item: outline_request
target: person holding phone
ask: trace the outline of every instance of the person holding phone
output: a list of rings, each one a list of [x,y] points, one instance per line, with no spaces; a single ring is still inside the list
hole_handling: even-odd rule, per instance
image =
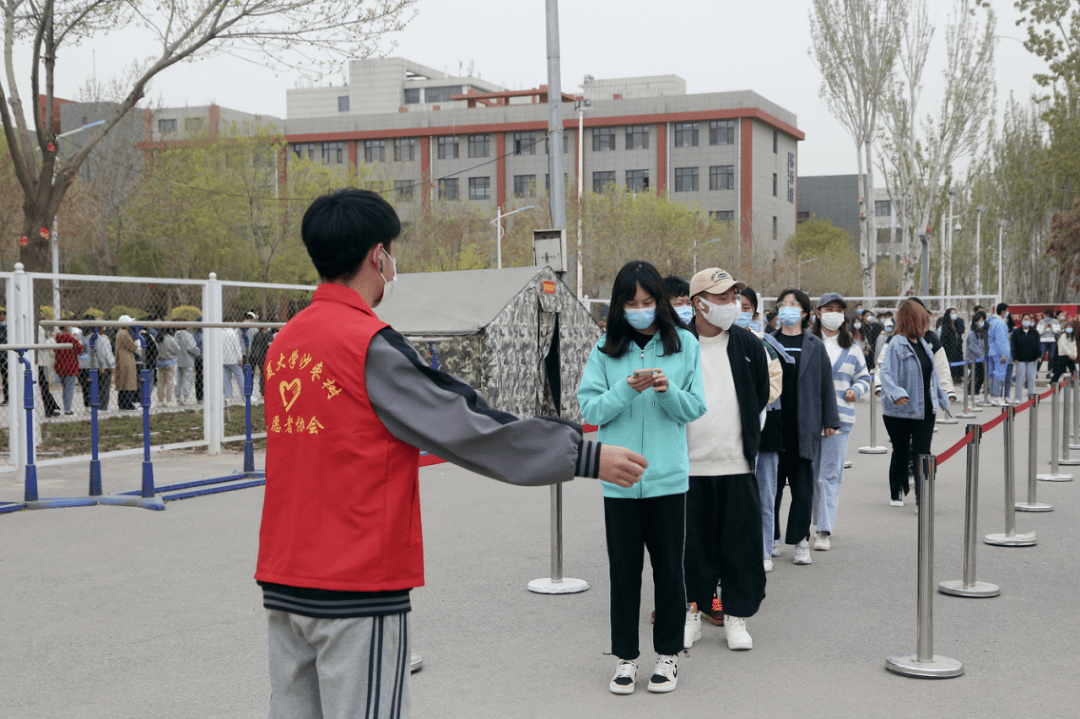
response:
[[[647,689],[660,693],[673,691],[677,684],[677,654],[684,649],[684,631],[688,618],[683,570],[686,503],[690,469],[685,425],[706,413],[698,340],[683,326],[672,307],[661,276],[652,264],[636,260],[622,267],[614,281],[605,332],[591,351],[577,393],[584,421],[599,426],[599,442],[621,445],[644,456],[648,464],[638,484],[627,488],[604,486],[603,495],[610,582],[611,651],[619,660],[608,690],[617,694],[631,694],[635,688],[639,642],[638,634],[644,549],[648,549],[653,571],[656,610],[652,645],[659,656]]]

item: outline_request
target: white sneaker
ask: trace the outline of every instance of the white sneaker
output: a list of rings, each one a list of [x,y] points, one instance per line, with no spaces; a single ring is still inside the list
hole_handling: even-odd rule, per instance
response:
[[[729,649],[736,650],[749,650],[753,648],[752,638],[748,633],[745,626],[746,622],[746,618],[725,615],[725,629],[727,642]]]
[[[781,555],[781,548],[779,540],[774,540],[773,548],[770,556],[777,557]]]
[[[636,674],[637,666],[635,662],[630,660],[620,660],[617,666],[615,674],[609,685],[609,689],[612,693],[621,694],[630,694],[634,692],[635,688]]]
[[[684,648],[688,649],[692,647],[694,642],[700,640],[702,635],[701,622],[701,614],[697,609],[696,603],[687,604],[687,610],[684,628]]]
[[[663,693],[672,691],[676,688],[677,682],[677,655],[659,655],[655,669],[647,687],[650,692],[659,693]]]
[[[793,563],[797,565],[808,565],[812,563],[809,550],[809,543],[807,539],[803,539],[796,545],[794,554]]]
[[[814,547],[814,551],[827,551],[831,548],[830,536],[828,532],[819,531],[815,540]]]
[[[991,405],[1000,406],[1004,406],[1005,403],[1001,397],[992,396],[989,401]]]
[[[766,558],[768,559],[764,559],[764,572],[769,573],[773,571],[773,562],[771,558]]]
[[[903,497],[898,499],[894,499],[890,500],[890,506],[897,507],[904,507],[904,502]]]

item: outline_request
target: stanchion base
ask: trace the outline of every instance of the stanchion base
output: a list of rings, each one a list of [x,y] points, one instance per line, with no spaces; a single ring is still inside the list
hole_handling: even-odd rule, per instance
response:
[[[959,424],[959,420],[955,418],[937,420],[935,424],[939,424],[952,425]]]
[[[1035,503],[1019,502],[1015,504],[1015,509],[1018,511],[1031,512],[1049,512],[1053,510],[1053,505],[1037,502]]]
[[[1037,544],[1035,532],[1024,534],[1015,534],[1010,537],[1003,533],[987,534],[984,540],[987,544],[998,546],[1014,546],[1018,547],[1029,546],[1033,546]]]
[[[934,654],[931,661],[919,661],[916,654],[890,656],[886,663],[886,669],[898,675],[919,678],[948,678],[963,675],[963,664],[957,660]]]
[[[559,582],[555,582],[548,578],[532,580],[528,585],[528,590],[535,593],[544,594],[566,594],[583,592],[589,589],[589,585],[585,580],[570,578],[564,578]]]
[[[1075,466],[1080,465],[1080,459],[1064,458],[1058,460],[1059,465],[1070,466]]]
[[[859,454],[886,454],[889,450],[885,447],[881,446],[866,446],[858,449]]]
[[[952,580],[939,583],[939,593],[960,597],[983,598],[995,597],[1000,595],[1000,587],[990,583],[977,581],[972,585],[968,586],[964,584],[963,580]]]
[[[975,417],[974,413],[968,412],[960,413],[953,416],[957,419],[971,419]]]
[[[844,464],[843,468],[846,469],[852,468],[853,464],[852,462],[848,461],[847,460]]]
[[[1070,474],[1064,474],[1060,473],[1052,474],[1049,473],[1045,474],[1041,474],[1037,475],[1037,479],[1041,481],[1062,482],[1072,481],[1074,477]]]
[[[25,508],[30,510],[88,506],[93,506],[97,504],[96,498],[86,497],[63,497],[61,498],[56,498],[33,500],[25,502]]]
[[[412,653],[411,658],[410,673],[416,673],[422,669],[424,660],[421,656]]]
[[[983,407],[989,405],[980,405],[970,409],[970,411],[976,413],[981,413],[983,410],[984,412]]]
[[[147,498],[119,495],[108,495],[95,498],[97,504],[115,506],[125,506],[138,507],[158,511],[163,511],[165,507],[163,500],[158,497]]]

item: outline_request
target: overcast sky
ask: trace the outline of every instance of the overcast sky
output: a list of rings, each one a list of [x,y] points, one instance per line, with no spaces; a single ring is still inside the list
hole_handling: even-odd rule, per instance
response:
[[[560,6],[562,89],[574,92],[586,73],[598,78],[674,74],[686,79],[688,94],[751,89],[796,114],[806,138],[799,150],[800,175],[849,174],[856,171],[852,141],[819,98],[820,75],[809,56],[809,0],[759,0],[750,3],[710,0],[624,0],[618,4],[605,0],[564,0]],[[460,64],[486,79],[517,89],[546,84],[545,6],[543,0],[509,3],[502,0],[470,0],[462,4],[441,0],[419,0],[416,17],[402,33],[395,35],[396,48],[385,42],[382,51],[456,74]],[[297,72],[272,70],[224,55],[167,69],[152,86],[150,97],[164,106],[203,105],[212,103],[252,113],[285,116],[285,92],[302,80]],[[154,43],[132,31],[95,39],[61,54],[58,61],[56,96],[72,98],[95,72],[100,82],[109,79],[138,54],[151,55]],[[1025,100],[1036,90],[1031,74],[1044,70],[1043,64],[1024,49],[1011,0],[991,0],[998,14],[996,68],[999,112],[1010,93]],[[927,69],[924,108],[928,112],[940,99],[945,27],[951,4],[942,0],[930,0],[931,14],[939,29]],[[15,48],[27,78],[29,42]],[[343,84],[342,73],[325,77],[321,84]]]

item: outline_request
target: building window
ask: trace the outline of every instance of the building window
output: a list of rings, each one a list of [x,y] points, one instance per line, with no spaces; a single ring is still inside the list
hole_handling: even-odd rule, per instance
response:
[[[778,220],[776,216],[772,216],[772,239],[777,241],[778,237]]]
[[[710,191],[723,190],[734,190],[734,165],[726,165],[724,166],[714,166],[710,167]]]
[[[191,118],[185,118],[184,122],[185,132],[192,133],[201,132],[203,127],[203,118],[199,117],[193,117]]]
[[[458,140],[456,136],[442,136],[438,138],[437,159],[458,159]]]
[[[698,123],[675,123],[675,134],[674,147],[694,147],[698,146]]]
[[[710,132],[709,145],[733,145],[735,132],[735,120],[714,120],[710,122]]]
[[[875,203],[875,215],[878,217],[891,217],[891,201],[887,200],[877,200]]]
[[[438,179],[438,198],[441,200],[454,200],[458,199],[458,178]]]
[[[163,134],[168,133],[173,133],[177,131],[177,119],[159,119],[158,126],[158,131]]]
[[[424,98],[426,103],[438,103],[450,101],[450,96],[456,94],[462,94],[463,89],[462,86],[446,86],[442,87],[429,87],[425,89]]]
[[[536,197],[536,175],[514,175],[514,196],[517,198],[532,197]]]
[[[515,132],[513,135],[513,151],[515,155],[534,155],[536,152],[535,146],[537,141],[535,132]]]
[[[711,211],[710,214],[711,219],[722,222],[734,222],[734,211],[728,210],[726,211]]]
[[[810,219],[811,219],[812,215],[811,211],[797,211],[797,223],[802,223]]]
[[[394,186],[395,192],[399,200],[405,202],[413,200],[413,193],[414,183],[410,180],[394,180]]]
[[[324,142],[322,145],[322,160],[323,164],[342,164],[344,159],[344,142]]]
[[[631,125],[626,127],[626,141],[625,146],[627,150],[644,149],[649,149],[649,127],[646,125]]]
[[[386,140],[366,140],[364,150],[364,159],[366,163],[381,162],[385,162],[385,150]]]
[[[421,88],[406,88],[404,91],[404,105],[416,104],[420,104],[421,100]]]
[[[675,192],[695,192],[699,190],[698,170],[697,166],[690,168],[675,168]]]
[[[603,192],[608,185],[616,182],[615,171],[592,172],[592,186],[593,192],[599,194]]]
[[[484,134],[478,135],[469,135],[469,158],[480,158],[489,156],[489,135]]]
[[[599,128],[593,128],[592,150],[595,152],[600,151],[615,151],[615,143],[616,129],[613,127],[601,127]]]
[[[649,181],[648,170],[628,170],[626,173],[626,184],[628,189],[632,192],[645,192],[649,190]]]
[[[772,193],[775,198],[777,196],[778,186],[778,177],[777,173],[772,173]]]
[[[415,138],[400,138],[394,140],[394,162],[413,161],[415,158]]]
[[[315,159],[315,143],[293,143],[293,151],[296,157],[303,159]]]
[[[480,177],[478,178],[469,178],[469,200],[486,200],[490,199],[490,177]]]
[[[773,134],[773,152],[775,155],[778,151],[778,131],[774,129]]]
[[[338,96],[337,100],[339,112],[350,112],[350,96]]]

